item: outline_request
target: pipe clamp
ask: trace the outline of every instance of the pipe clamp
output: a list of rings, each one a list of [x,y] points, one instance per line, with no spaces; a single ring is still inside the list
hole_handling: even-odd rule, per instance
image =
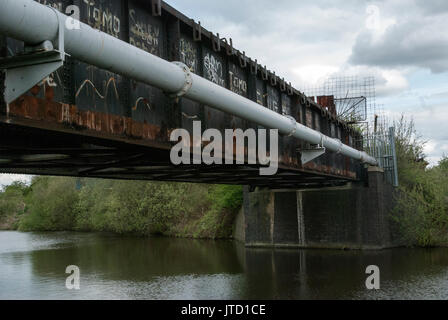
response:
[[[342,141],[339,139],[334,139],[338,142],[339,146],[338,149],[336,153],[336,154],[340,154],[342,153],[343,145]]]
[[[293,128],[290,133],[286,135],[286,137],[290,137],[294,135],[296,133],[297,129],[296,120],[291,116],[284,116],[289,119],[293,125]]]
[[[191,72],[188,66],[182,62],[174,61],[173,64],[181,68],[185,75],[185,81],[183,86],[181,90],[176,93],[173,93],[169,94],[170,97],[175,98],[179,98],[185,95],[191,88],[193,84],[193,80]]]

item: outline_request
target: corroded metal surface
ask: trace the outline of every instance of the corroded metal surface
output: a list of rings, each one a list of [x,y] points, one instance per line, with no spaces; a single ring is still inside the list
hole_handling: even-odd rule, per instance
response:
[[[131,146],[136,145],[167,150],[172,146],[168,141],[169,133],[176,128],[184,128],[192,132],[192,121],[201,120],[203,129],[216,128],[220,130],[242,128],[258,128],[249,122],[184,98],[177,101],[167,96],[158,89],[69,58],[63,67],[54,73],[8,107],[0,103],[1,121],[60,132],[99,137],[107,140],[124,142]],[[255,63],[255,59],[248,57],[234,47],[230,40],[218,40],[217,35],[206,30],[168,5],[162,2],[162,15],[155,14],[149,2],[136,0],[82,1],[41,0],[37,2],[51,5],[62,11],[70,4],[77,4],[81,10],[81,20],[91,26],[142,49],[170,61],[182,61],[195,73],[242,96],[246,97],[278,113],[291,116],[298,122],[337,139],[354,148],[360,137],[335,117],[331,109],[332,103],[325,97],[316,98],[324,107],[310,100],[271,71]],[[279,154],[282,170],[296,170],[324,176],[329,175],[347,179],[360,179],[361,165],[355,161],[331,152],[302,167],[296,149],[306,148],[307,144],[289,137],[281,137]],[[1,56],[17,54],[23,50],[23,43],[12,39],[0,39],[0,52]]]
[[[131,139],[141,139],[147,141],[164,141],[168,142],[169,134],[166,127],[165,128],[143,122],[137,122],[128,117],[120,116],[106,113],[87,110],[81,110],[74,105],[64,104],[28,96],[24,96],[9,105],[9,115],[12,116],[27,119],[38,120],[44,122],[56,123],[63,124],[75,130],[90,130],[95,131],[109,135],[125,136]]]

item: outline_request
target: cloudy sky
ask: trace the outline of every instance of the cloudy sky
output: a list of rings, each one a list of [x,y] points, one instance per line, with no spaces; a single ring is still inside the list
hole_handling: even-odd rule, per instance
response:
[[[425,153],[434,165],[443,154],[448,154],[448,0],[361,1],[357,0],[334,1],[324,0],[303,1],[285,0],[166,0],[169,4],[196,20],[200,20],[205,28],[220,33],[221,37],[232,38],[235,47],[254,58],[294,84],[298,89],[319,84],[331,75],[374,75],[376,80],[377,100],[391,119],[397,118],[402,114],[414,118],[418,130],[428,141]],[[22,176],[1,176],[0,184],[6,184]]]

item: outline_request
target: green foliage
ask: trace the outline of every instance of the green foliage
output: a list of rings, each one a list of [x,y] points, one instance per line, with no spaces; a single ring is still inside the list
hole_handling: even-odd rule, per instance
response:
[[[439,162],[438,164],[438,168],[440,168],[440,173],[446,175],[448,175],[448,156],[445,155]]]
[[[446,157],[439,162],[438,166],[428,169],[423,151],[425,142],[417,135],[413,121],[407,121],[402,117],[396,127],[396,139],[399,177],[400,186],[397,198],[397,203],[392,217],[398,224],[401,234],[408,244],[428,247],[429,246],[442,245],[448,243],[448,162]]]
[[[165,233],[169,228],[169,224],[174,216],[182,213],[182,201],[184,197],[183,186],[179,184],[150,183],[135,181],[105,181],[83,189],[80,195],[80,200],[77,209],[78,216],[77,227],[82,230],[92,230],[111,231],[119,233],[133,233],[143,235],[153,233]]]
[[[21,182],[14,182],[14,183],[4,188],[4,190],[0,192],[0,229],[16,229],[17,217],[23,213],[25,208],[25,204],[24,197],[27,191],[28,187],[27,185]]]
[[[75,179],[71,178],[63,178],[37,177],[32,180],[31,190],[27,195],[25,199],[26,207],[26,214],[22,216],[19,222],[19,230],[24,231],[38,230],[39,231],[53,231],[72,230],[75,224],[75,211],[74,209],[78,199],[78,195],[75,188]]]
[[[396,218],[400,225],[403,232],[403,235],[409,244],[424,246],[430,246],[441,245],[447,243],[448,237],[447,231],[448,224],[447,197],[446,199],[447,192],[446,187],[447,181],[446,177],[441,180],[441,176],[436,174],[436,170],[431,170],[422,176],[416,175],[416,180],[413,185],[401,186],[399,196],[397,197]]]
[[[20,231],[56,231],[63,230],[115,232],[121,234],[131,234],[142,235],[159,234],[182,237],[219,238],[229,238],[232,234],[233,219],[242,204],[242,187],[175,183],[86,179],[78,180],[73,178],[35,177],[29,187],[17,184],[8,187],[0,195],[0,214],[15,216]]]
[[[220,209],[237,210],[241,207],[243,200],[243,191],[241,186],[223,185],[217,185],[209,192],[209,197],[212,202],[214,208],[220,210]]]
[[[416,131],[414,121],[405,119],[403,115],[400,120],[395,125],[395,137],[397,157],[399,177],[400,184],[407,186],[412,186],[417,180],[422,178],[425,174],[425,169],[427,165],[425,158],[424,152],[423,152],[426,142]]]
[[[243,199],[243,191],[241,186],[219,185],[220,186],[215,186],[208,192],[208,198],[211,204],[210,208],[206,212],[199,221],[197,229],[194,235],[199,238],[227,238],[231,236],[233,231],[233,222],[235,217],[242,205]]]

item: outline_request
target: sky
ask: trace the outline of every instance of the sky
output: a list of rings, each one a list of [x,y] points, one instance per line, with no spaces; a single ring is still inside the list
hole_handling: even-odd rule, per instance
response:
[[[448,155],[448,29],[448,0],[408,0],[368,1],[350,0],[340,1],[318,0],[309,1],[277,0],[231,0],[221,1],[199,0],[166,0],[170,5],[197,21],[210,31],[219,32],[221,37],[232,38],[234,47],[247,54],[289,81],[298,89],[315,86],[332,76],[374,76],[376,87],[376,103],[383,108],[391,123],[403,114],[414,119],[418,131],[428,142],[424,151],[431,164],[435,164],[444,154]]]
[[[448,0],[406,0],[370,1],[348,0],[340,1],[318,0],[309,1],[281,0],[167,0],[166,2],[183,13],[201,23],[208,30],[220,33],[221,37],[232,38],[235,47],[268,68],[294,85],[298,89],[309,86],[316,86],[330,76],[341,75],[374,76],[376,84],[376,102],[383,107],[391,121],[403,115],[414,119],[417,129],[427,142],[425,152],[430,163],[435,164],[444,154],[448,155],[448,29]],[[0,176],[0,185],[7,184],[16,179],[29,179],[25,176]]]

